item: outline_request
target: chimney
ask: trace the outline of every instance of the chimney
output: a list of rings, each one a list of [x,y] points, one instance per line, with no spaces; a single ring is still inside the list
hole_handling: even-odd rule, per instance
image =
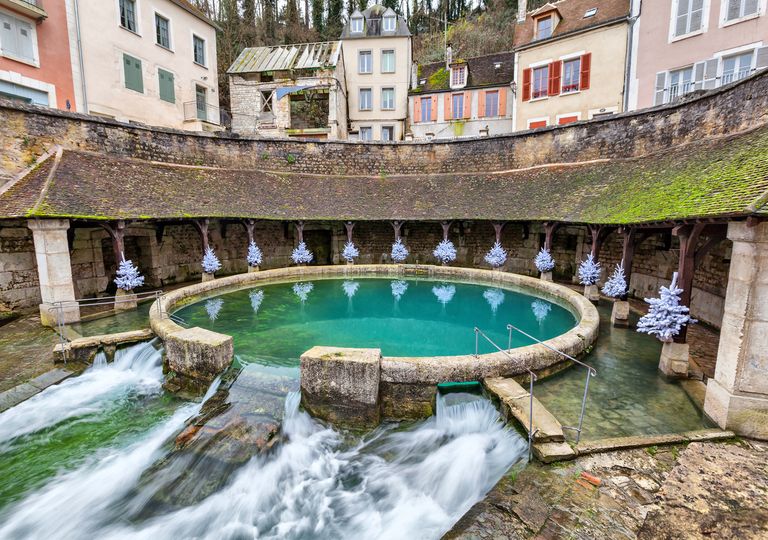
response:
[[[448,69],[453,61],[452,48],[451,44],[449,42],[446,47],[446,69]]]
[[[415,89],[419,86],[418,73],[418,63],[415,61],[412,62],[411,73],[411,89]]]
[[[527,6],[527,0],[518,0],[518,12],[517,23],[522,23],[526,20]]]

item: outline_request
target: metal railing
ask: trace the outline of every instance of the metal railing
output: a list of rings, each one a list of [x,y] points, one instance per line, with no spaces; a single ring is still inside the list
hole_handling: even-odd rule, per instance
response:
[[[198,120],[217,125],[221,125],[221,111],[219,107],[214,105],[198,103],[197,101],[183,102],[184,120],[187,121],[191,121]]]
[[[527,333],[511,324],[507,324],[507,328],[509,333],[509,339],[508,346],[511,350],[512,338],[512,332],[516,331],[537,343],[573,362],[588,369],[587,372],[585,386],[579,419],[578,427],[568,426],[563,426],[561,428],[576,431],[576,439],[575,443],[578,444],[581,436],[588,392],[590,380],[591,377],[597,376],[597,372],[594,368],[583,362],[553,347],[533,336]]]
[[[107,305],[112,305],[124,303],[132,303],[139,302],[153,298],[157,301],[163,294],[163,290],[157,290],[134,293],[123,296],[112,296],[85,298],[80,299],[52,302],[49,312],[55,318],[58,337],[62,350],[62,356],[65,363],[68,357],[68,350],[66,346],[70,340],[66,335],[65,329],[67,325],[65,314],[68,309],[77,309]]]
[[[528,451],[529,461],[532,457],[532,442],[535,435],[538,430],[533,427],[533,410],[534,388],[534,383],[537,379],[536,374],[530,369],[526,367],[529,375],[529,415],[528,438]],[[478,358],[479,352],[479,337],[481,336],[500,352],[506,355],[510,360],[514,360],[507,350],[502,349],[481,330],[477,327],[474,328],[475,336],[475,352],[474,356]]]

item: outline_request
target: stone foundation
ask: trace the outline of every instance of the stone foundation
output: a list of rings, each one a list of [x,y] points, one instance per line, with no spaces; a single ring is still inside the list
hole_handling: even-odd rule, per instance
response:
[[[614,327],[629,327],[629,317],[630,309],[629,302],[625,300],[615,300],[613,304],[611,316],[611,322]]]
[[[659,366],[659,370],[665,377],[670,379],[687,378],[688,374],[689,358],[689,345],[685,343],[668,342],[663,344]]]
[[[585,285],[584,290],[584,296],[589,300],[594,303],[598,302],[600,298],[599,290],[597,285],[593,284],[594,285]]]
[[[195,390],[207,387],[215,378],[219,374],[229,366],[233,358],[233,341],[232,337],[201,328],[195,327],[175,332],[165,337],[165,360],[167,368],[172,372],[173,383]],[[184,379],[188,379],[190,384],[185,384]]]

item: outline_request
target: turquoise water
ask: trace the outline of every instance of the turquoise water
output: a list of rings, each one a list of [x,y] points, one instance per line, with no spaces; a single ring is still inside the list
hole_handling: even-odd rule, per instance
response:
[[[507,323],[512,323],[542,340],[558,336],[576,325],[576,320],[568,310],[554,303],[524,293],[487,286],[428,280],[396,280],[376,278],[362,278],[353,280],[333,279],[270,285],[225,294],[187,306],[175,313],[190,326],[199,326],[234,336],[235,354],[242,363],[255,363],[271,366],[296,367],[301,354],[315,345],[380,348],[384,356],[436,356],[471,354],[475,352],[475,335],[473,329],[476,325],[503,348],[508,344]],[[479,352],[488,353],[495,349],[481,338]],[[531,343],[518,339],[512,347]]]

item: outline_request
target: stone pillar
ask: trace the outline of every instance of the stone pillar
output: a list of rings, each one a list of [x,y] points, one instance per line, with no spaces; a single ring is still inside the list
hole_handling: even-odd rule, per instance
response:
[[[175,392],[180,390],[191,393],[200,393],[204,392],[217,375],[226,369],[230,364],[233,358],[233,337],[197,327],[193,327],[173,333],[166,337],[164,341],[167,366],[171,373],[165,383],[165,388]]]
[[[52,310],[54,302],[68,302],[61,311],[65,324],[80,321],[79,306],[74,302],[76,298],[71,265],[67,233],[70,225],[67,219],[51,219],[43,220],[35,219],[28,221],[28,227],[32,229],[42,302],[40,306],[41,323],[45,326],[56,326],[56,313]]]
[[[727,237],[733,241],[732,253],[716,367],[715,377],[708,382],[704,409],[706,414],[722,428],[731,430],[742,436],[768,439],[768,221],[750,226],[749,222],[730,222]]]
[[[381,351],[377,349],[357,349],[316,346],[303,354],[300,361],[301,402],[304,408],[314,416],[337,425],[353,427],[372,427],[379,424],[381,416],[379,395]]]

